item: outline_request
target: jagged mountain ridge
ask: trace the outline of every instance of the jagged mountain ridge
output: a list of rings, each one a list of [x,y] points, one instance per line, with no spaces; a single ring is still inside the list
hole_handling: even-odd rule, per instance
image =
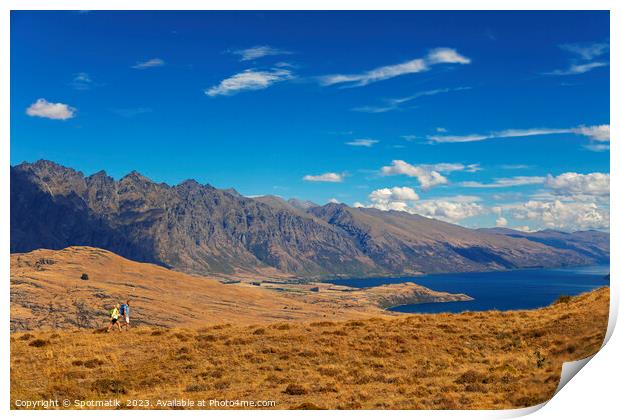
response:
[[[597,259],[577,249],[559,248],[525,238],[474,230],[406,213],[351,208],[341,204],[330,204],[323,206],[299,205],[299,201],[286,201],[271,197],[253,199],[241,196],[235,190],[222,190],[190,180],[174,186],[154,182],[134,171],[117,181],[102,171],[89,176],[49,161],[25,163],[11,168],[11,252],[26,252],[39,248],[59,249],[73,245],[86,245],[104,248],[136,261],[152,262],[190,273],[229,273],[270,269],[297,276],[362,276],[500,269],[539,266],[562,266],[594,263]]]

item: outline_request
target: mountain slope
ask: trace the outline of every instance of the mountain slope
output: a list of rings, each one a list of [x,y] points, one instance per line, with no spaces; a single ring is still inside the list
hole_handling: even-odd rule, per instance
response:
[[[347,319],[386,313],[381,309],[399,304],[406,304],[471,300],[467,295],[435,291],[413,283],[407,283],[359,289],[318,283],[284,285],[276,283],[266,283],[259,286],[247,282],[223,283],[210,277],[195,276],[170,270],[157,265],[132,261],[102,249],[76,246],[58,250],[39,249],[28,253],[11,253],[11,327],[13,331],[46,328],[63,328],[104,326],[108,321],[107,312],[114,304],[132,298],[132,317],[134,325],[175,326],[229,322],[244,324],[263,322],[323,319]],[[400,316],[393,311],[392,316]]]
[[[422,272],[426,273],[439,272],[479,271],[497,269],[508,269],[541,266],[553,266],[590,263],[591,259],[574,250],[559,249],[526,239],[503,236],[478,231],[404,212],[349,207],[341,204],[329,204],[322,207],[316,207],[309,210],[312,214],[345,231],[356,241],[357,246],[379,266],[389,271],[408,273]]]
[[[272,196],[253,199],[241,196],[235,190],[221,190],[189,180],[175,186],[154,182],[134,171],[117,181],[102,171],[90,176],[48,161],[39,161],[33,164],[25,163],[11,168],[11,252],[25,252],[40,248],[60,249],[74,245],[85,245],[107,249],[132,260],[155,263],[190,273],[210,273],[270,275],[276,273],[305,277],[396,275],[421,273],[506,269],[523,267],[592,264],[608,256],[608,247],[596,246],[573,233],[571,245],[529,237],[474,230],[402,212],[384,212],[373,209],[354,209],[338,203],[319,206],[297,200],[286,201]]]

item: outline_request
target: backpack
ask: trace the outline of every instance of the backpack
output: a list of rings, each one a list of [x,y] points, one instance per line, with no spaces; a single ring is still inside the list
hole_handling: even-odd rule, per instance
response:
[[[126,309],[127,305],[126,304],[122,304],[120,307],[120,311],[119,312],[120,316],[125,316],[126,314]]]

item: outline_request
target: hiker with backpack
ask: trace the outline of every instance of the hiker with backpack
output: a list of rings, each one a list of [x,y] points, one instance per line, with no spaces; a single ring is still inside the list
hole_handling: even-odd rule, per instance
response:
[[[120,316],[122,321],[124,321],[124,323],[120,327],[124,326],[127,331],[130,323],[129,318],[130,304],[131,300],[127,299],[126,303],[121,304],[120,309]]]
[[[109,332],[116,324],[120,333],[121,329],[119,322],[118,322],[120,314],[119,310],[120,306],[118,303],[117,303],[110,312],[110,323],[107,330]]]

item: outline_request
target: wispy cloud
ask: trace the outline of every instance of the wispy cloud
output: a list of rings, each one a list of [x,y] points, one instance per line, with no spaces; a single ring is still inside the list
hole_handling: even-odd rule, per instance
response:
[[[550,129],[546,128],[520,129],[511,129],[493,132],[486,134],[473,134],[457,136],[451,135],[431,135],[426,138],[435,143],[455,143],[474,142],[495,139],[536,136],[558,134],[572,134],[585,136],[594,141],[609,142],[609,125],[599,125],[597,126],[582,126],[571,128]]]
[[[423,91],[406,97],[386,99],[382,105],[376,106],[365,106],[353,108],[352,110],[357,112],[378,113],[383,113],[398,109],[403,104],[425,96],[433,96],[439,94],[458,91],[468,90],[472,87],[458,87],[456,88],[446,88]]]
[[[264,57],[269,56],[274,56],[292,54],[292,52],[276,48],[266,45],[256,46],[250,48],[231,51],[231,53],[239,56],[241,61],[246,61],[253,60]]]
[[[130,68],[137,69],[146,69],[156,67],[160,67],[165,65],[165,61],[162,59],[158,58],[155,58],[140,62],[138,62],[134,65]]]
[[[79,90],[88,90],[92,88],[93,82],[89,74],[84,72],[81,72],[74,75],[73,79],[70,84],[74,89]]]
[[[48,102],[46,99],[40,98],[26,109],[26,114],[33,117],[37,117],[58,120],[65,120],[73,118],[77,110],[69,105],[61,103],[56,103]]]
[[[356,139],[345,143],[346,145],[360,147],[371,147],[375,144],[379,142],[379,140],[371,139]]]
[[[600,67],[605,67],[610,64],[606,61],[598,59],[609,52],[609,42],[600,42],[598,43],[585,43],[563,44],[558,47],[572,54],[576,57],[571,59],[571,63],[567,68],[559,69],[543,73],[543,75],[554,76],[566,76],[583,74]],[[596,59],[598,61],[592,61]]]
[[[319,80],[322,85],[326,86],[343,84],[348,87],[355,87],[364,86],[376,82],[408,74],[418,73],[430,70],[433,65],[440,64],[469,64],[472,60],[463,56],[453,49],[447,48],[438,48],[430,51],[426,57],[412,60],[398,64],[379,67],[362,73],[354,74],[334,74],[320,77]]]
[[[589,62],[591,63],[573,64],[565,69],[559,69],[549,72],[543,73],[546,75],[564,76],[569,75],[576,75],[585,73],[599,67],[604,67],[610,65],[606,62]]]
[[[470,188],[499,188],[519,186],[530,185],[544,184],[546,180],[546,177],[534,176],[515,176],[517,177],[503,178],[497,178],[491,183],[484,183],[469,181],[465,182],[461,182],[459,185],[463,187]]]
[[[221,95],[228,96],[244,91],[257,90],[265,89],[274,84],[280,82],[294,78],[292,72],[286,69],[275,68],[271,70],[261,71],[249,69],[223,80],[218,84],[206,90],[205,94],[212,97]]]
[[[303,177],[303,181],[314,182],[326,182],[337,183],[342,182],[344,178],[344,174],[331,172],[318,175],[307,175]]]
[[[608,42],[597,42],[593,43],[581,43],[563,44],[559,46],[562,49],[569,52],[574,54],[585,60],[591,60],[599,56],[606,54],[609,50],[610,46]]]

